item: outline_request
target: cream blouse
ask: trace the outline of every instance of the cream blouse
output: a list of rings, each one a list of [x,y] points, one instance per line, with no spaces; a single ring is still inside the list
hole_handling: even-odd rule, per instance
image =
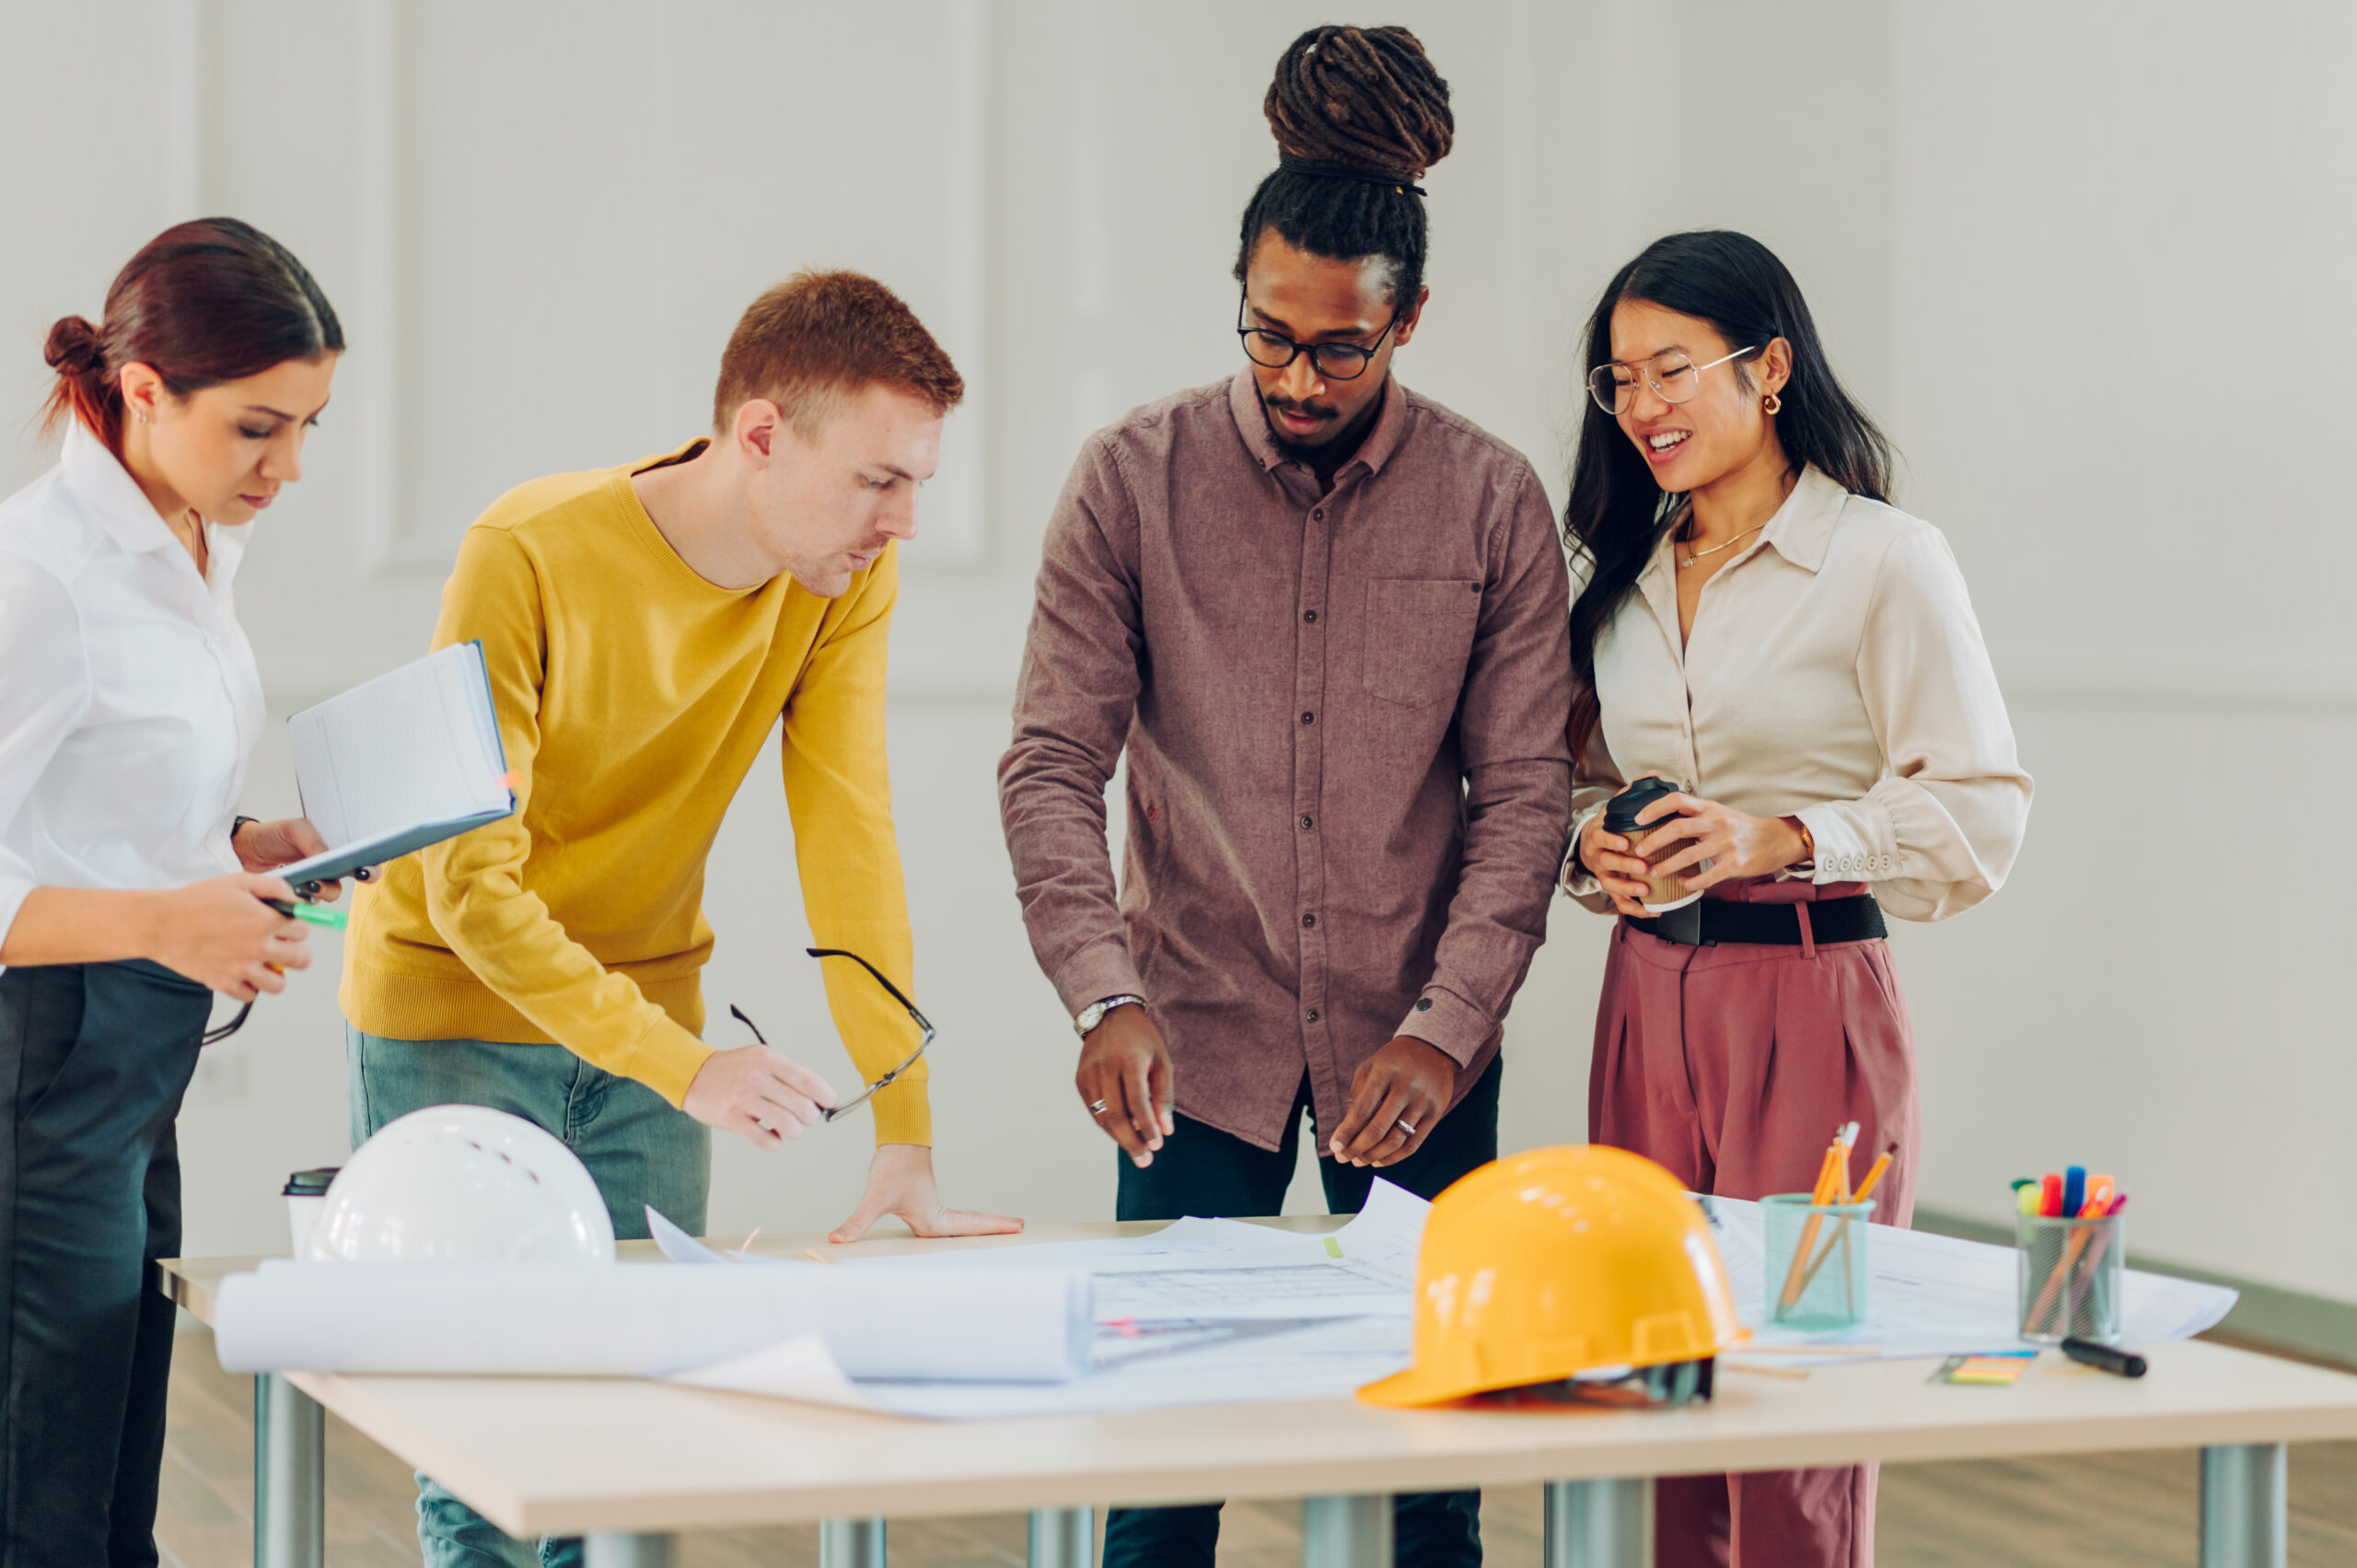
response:
[[[1917,921],[1941,920],[1984,900],[2003,884],[2021,844],[2032,792],[1960,570],[1936,528],[1887,505],[1852,494],[1811,466],[1755,540],[1703,586],[1689,643],[1680,650],[1672,540],[1666,535],[1631,596],[1598,637],[1595,659],[1601,731],[1576,768],[1571,842],[1625,781],[1653,769],[1697,795],[1756,816],[1798,815],[1815,839],[1817,883],[1864,882],[1888,914]],[[1596,881],[1566,854],[1562,886],[1586,908],[1609,910]]]

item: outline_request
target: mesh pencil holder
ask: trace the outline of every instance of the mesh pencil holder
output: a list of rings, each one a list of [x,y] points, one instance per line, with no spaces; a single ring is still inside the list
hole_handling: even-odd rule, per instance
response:
[[[2073,1219],[2032,1215],[2017,1216],[2020,1333],[2024,1339],[2039,1343],[2054,1343],[2070,1337],[2110,1345],[2122,1340],[2121,1306],[2124,1279],[2124,1214],[2100,1217]]]

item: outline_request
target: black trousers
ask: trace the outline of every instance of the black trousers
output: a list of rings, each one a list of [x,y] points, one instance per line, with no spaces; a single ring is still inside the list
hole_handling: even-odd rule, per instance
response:
[[[205,988],[147,961],[11,969],[0,973],[0,1567],[151,1568],[158,1560],[154,1533],[175,1308],[157,1290],[153,1260],[178,1254],[180,1242],[180,1178],[173,1121],[196,1063],[212,996]]]
[[[1122,1220],[1248,1217],[1279,1213],[1297,1161],[1297,1137],[1311,1098],[1305,1079],[1277,1152],[1271,1153],[1182,1114],[1150,1167],[1141,1169],[1120,1153],[1117,1217]],[[1341,1165],[1321,1154],[1318,1167],[1329,1213],[1353,1214],[1363,1207],[1376,1175],[1427,1199],[1497,1156],[1497,1121],[1502,1063],[1494,1059],[1464,1098],[1410,1157],[1382,1170]],[[1110,1510],[1107,1519],[1103,1568],[1213,1568],[1221,1504]],[[1394,1503],[1394,1558],[1415,1568],[1480,1568],[1479,1492],[1401,1494]]]

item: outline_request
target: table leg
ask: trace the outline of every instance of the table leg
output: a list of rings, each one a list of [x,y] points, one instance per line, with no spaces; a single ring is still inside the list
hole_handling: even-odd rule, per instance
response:
[[[886,1521],[880,1517],[827,1519],[819,1525],[819,1568],[887,1568]]]
[[[2288,1451],[2285,1445],[2211,1446],[2202,1449],[2200,1466],[2200,1568],[2283,1568],[2287,1561],[2288,1512],[2287,1500]]]
[[[673,1557],[674,1538],[668,1534],[618,1531],[592,1531],[585,1536],[584,1568],[668,1568]]]
[[[1653,1481],[1648,1478],[1620,1478],[1550,1482],[1545,1488],[1541,1562],[1545,1568],[1650,1568],[1654,1561]]]
[[[1344,1494],[1304,1498],[1302,1505],[1303,1568],[1393,1568],[1393,1500],[1388,1494]]]
[[[1095,1558],[1094,1509],[1085,1506],[1076,1508],[1032,1510],[1028,1518],[1028,1568],[1093,1568]]]
[[[259,1374],[254,1380],[254,1562],[257,1568],[321,1568],[324,1559],[324,1410],[280,1374]]]

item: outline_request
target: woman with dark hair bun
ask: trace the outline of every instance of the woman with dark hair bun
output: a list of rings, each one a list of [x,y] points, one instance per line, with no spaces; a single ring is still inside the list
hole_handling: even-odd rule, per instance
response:
[[[2032,795],[1962,577],[1939,530],[1888,505],[1891,458],[1886,439],[1835,379],[1797,285],[1767,248],[1738,233],[1673,234],[1650,246],[1607,285],[1587,331],[1588,401],[1564,524],[1583,585],[1571,617],[1576,795],[1562,886],[1586,908],[1618,913],[1596,1025],[1590,1084],[1589,1137],[1654,1157],[1697,1191],[1746,1199],[1809,1190],[1836,1126],[1859,1122],[1858,1165],[1896,1149],[1875,1197],[1878,1221],[1908,1223],[1918,1166],[1919,1120],[1910,1028],[1887,949],[1883,914],[1937,921],[1983,900],[2000,887],[2018,851]],[[1657,1562],[1666,1568],[1871,1568],[1875,1467],[1666,1479],[1656,1488]],[[1635,832],[1611,831],[1605,806],[1628,782],[1653,775],[1672,787],[1635,814]]]
[[[325,404],[343,336],[331,308],[299,261],[270,238],[235,219],[206,219],[169,228],[133,257],[110,289],[101,322],[65,317],[50,331],[46,359],[57,374],[46,426],[66,425],[60,463],[0,506],[0,1125],[11,1132],[0,1166],[0,1560],[9,1564],[150,1564],[174,1311],[145,1278],[152,1260],[180,1251],[180,1180],[173,1126],[216,992],[246,1005],[310,962],[302,925],[265,903],[296,897],[270,870],[326,848],[308,821],[232,818],[264,713],[261,682],[232,604],[231,583],[254,517],[296,478],[306,433]]]

